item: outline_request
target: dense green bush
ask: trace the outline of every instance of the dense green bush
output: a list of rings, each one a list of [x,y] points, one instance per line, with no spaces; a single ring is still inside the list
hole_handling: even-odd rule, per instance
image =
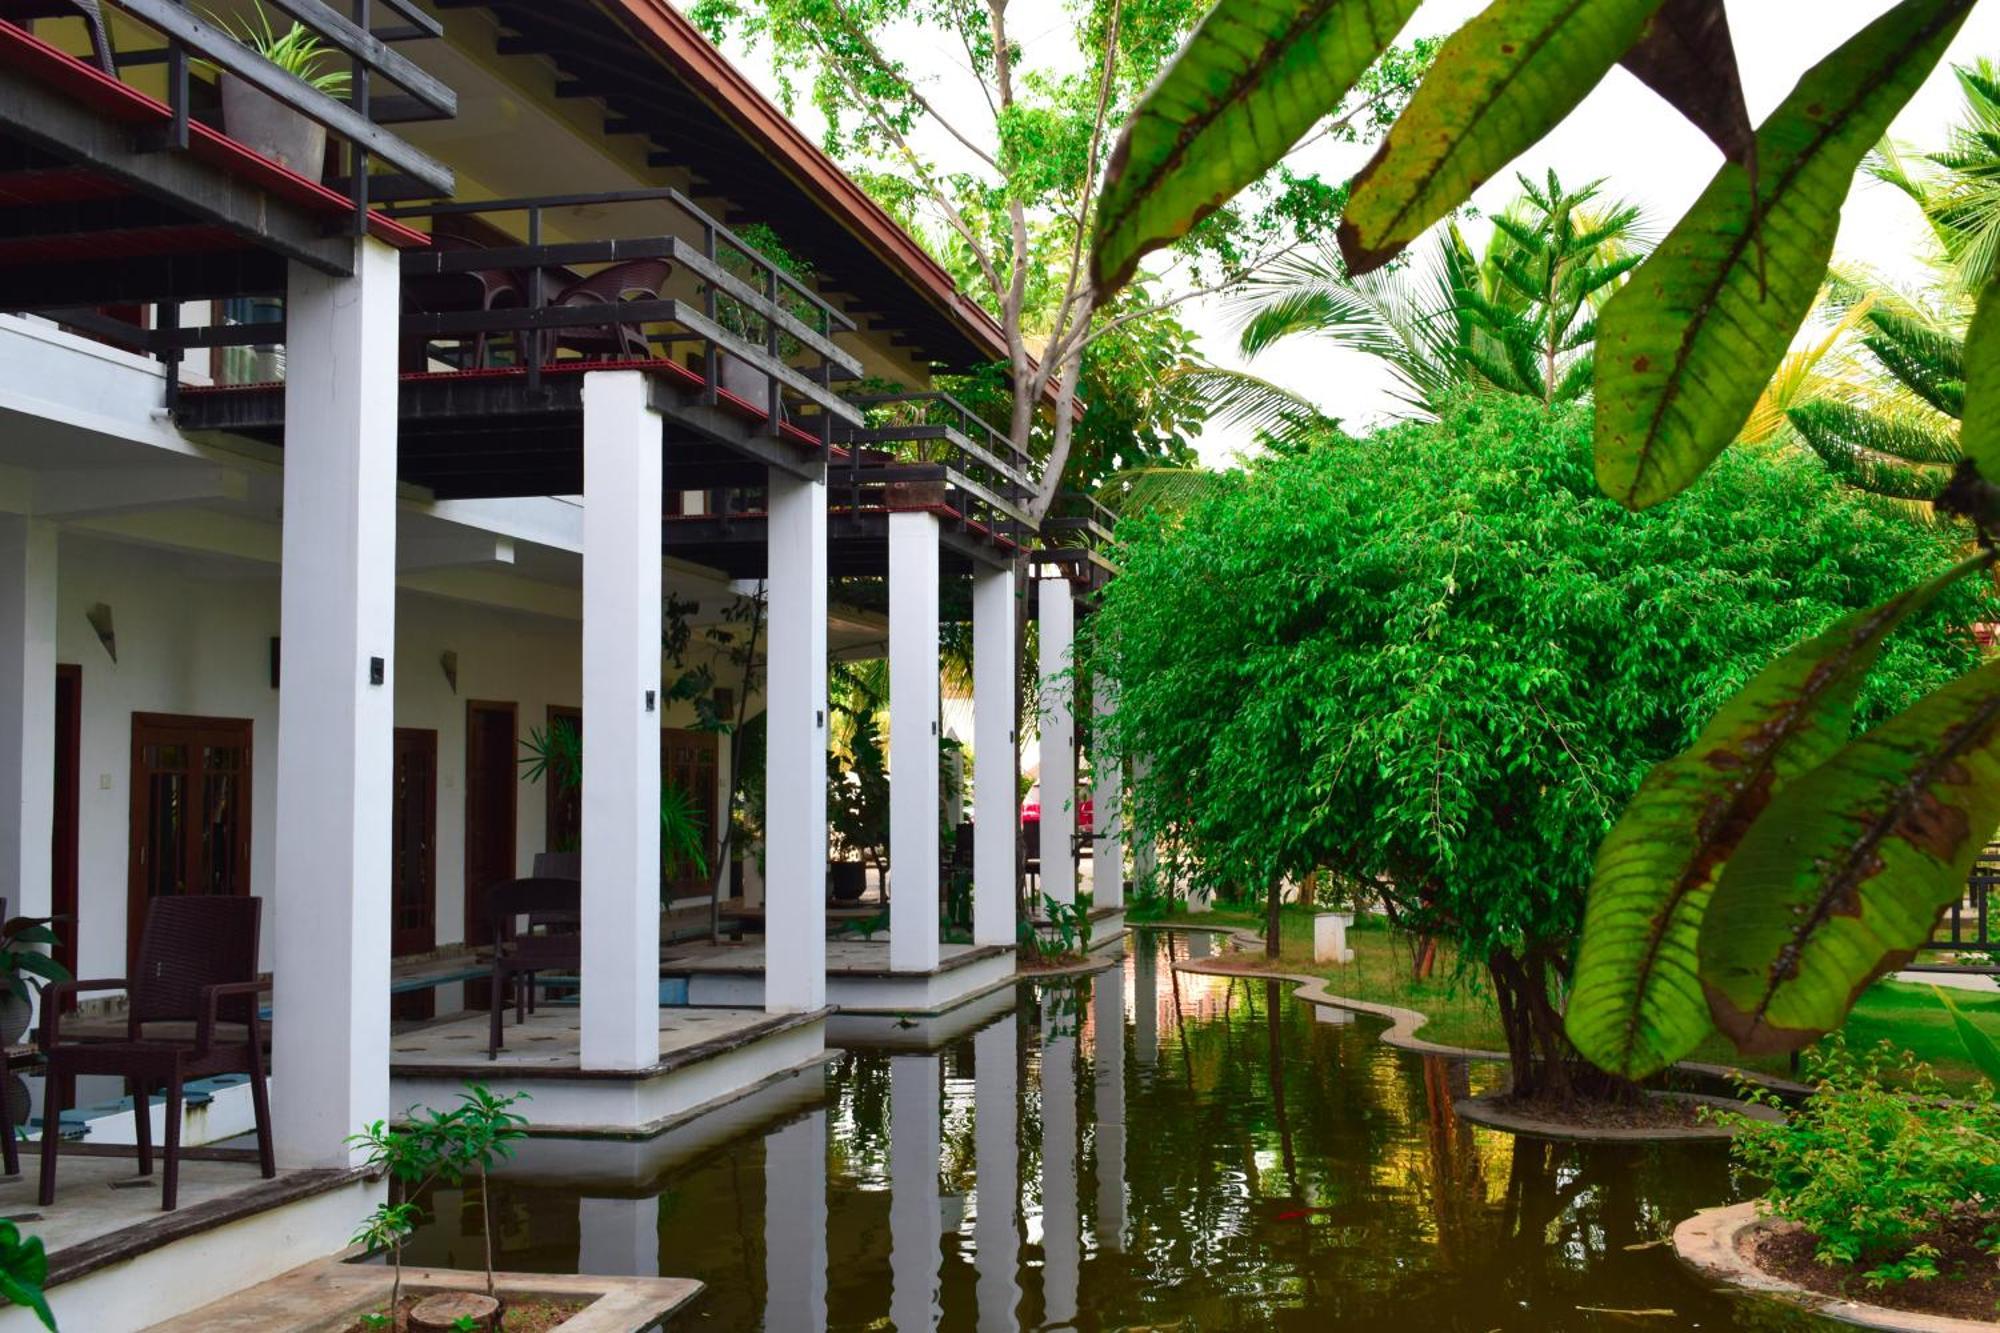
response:
[[[1965,1096],[1949,1096],[1929,1067],[1886,1043],[1857,1059],[1836,1035],[1806,1055],[1814,1093],[1781,1124],[1728,1116],[1738,1127],[1731,1151],[1735,1163],[1771,1184],[1765,1199],[1773,1214],[1804,1226],[1817,1240],[1817,1256],[1823,1263],[1863,1265],[1870,1285],[1936,1276],[1936,1251],[1926,1238],[1947,1223],[1991,1215],[1985,1247],[2000,1254],[2000,1105],[1989,1082]],[[1752,1090],[1749,1099],[1777,1106],[1775,1097]]]
[[[1682,749],[1721,702],[1783,647],[1951,565],[1956,540],[1835,483],[1804,453],[1734,449],[1681,497],[1636,514],[1601,496],[1592,473],[1589,413],[1487,395],[1450,404],[1438,422],[1406,424],[1258,461],[1179,514],[1145,516],[1120,527],[1116,578],[1093,619],[1092,664],[1119,688],[1105,738],[1137,762],[1130,825],[1187,850],[1211,881],[1264,889],[1317,868],[1393,882],[1397,909],[1489,969],[1507,1013],[1518,1088],[1541,1091],[1541,1068],[1568,1060],[1557,1014],[1597,845],[1652,764]],[[1858,706],[1861,724],[1887,715],[1971,666],[1979,592],[1963,585],[1891,641]]]

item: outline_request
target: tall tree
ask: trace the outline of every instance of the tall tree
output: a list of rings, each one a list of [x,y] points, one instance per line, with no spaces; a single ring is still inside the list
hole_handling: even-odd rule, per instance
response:
[[[808,100],[826,121],[825,147],[933,249],[1006,333],[1007,429],[1015,445],[1045,457],[1033,510],[1045,514],[1066,477],[1079,431],[1073,404],[1097,385],[1117,389],[1119,374],[1092,375],[1092,352],[1196,298],[1232,288],[1279,257],[1331,230],[1341,193],[1310,171],[1279,165],[1242,196],[1190,226],[1166,264],[1131,285],[1095,283],[1088,268],[1086,239],[1094,222],[1094,196],[1111,158],[1111,139],[1145,90],[1161,78],[1175,50],[1203,15],[1200,0],[1076,0],[1057,33],[1023,33],[1006,0],[694,0],[690,16],[712,39],[766,52],[789,110]],[[1429,57],[1430,43],[1370,55],[1344,77],[1351,94],[1300,126],[1292,139],[1351,141],[1379,132],[1403,105]],[[1384,47],[1417,0],[1388,0],[1381,5]],[[1128,342],[1124,370],[1141,365]]]

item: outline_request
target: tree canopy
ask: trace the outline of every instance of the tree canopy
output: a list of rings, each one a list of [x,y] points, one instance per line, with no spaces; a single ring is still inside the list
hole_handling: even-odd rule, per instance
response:
[[[1319,867],[1387,882],[1399,911],[1495,971],[1531,964],[1527,989],[1545,999],[1574,947],[1596,847],[1650,767],[1685,747],[1706,719],[1784,646],[1954,563],[1950,536],[1840,484],[1802,451],[1732,451],[1674,503],[1634,514],[1600,493],[1593,477],[1589,410],[1485,394],[1457,399],[1432,423],[1404,423],[1358,438],[1336,434],[1256,462],[1177,514],[1139,516],[1120,526],[1119,567],[1091,629],[1092,666],[1118,687],[1105,738],[1142,765],[1127,815],[1135,828],[1186,848],[1211,877],[1260,889]],[[1890,643],[1858,700],[1858,725],[1884,717],[1973,664],[1976,593],[1962,583]]]

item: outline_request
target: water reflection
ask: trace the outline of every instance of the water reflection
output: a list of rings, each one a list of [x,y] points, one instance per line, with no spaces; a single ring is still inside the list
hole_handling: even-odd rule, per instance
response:
[[[1401,1323],[1427,1329],[1777,1328],[1795,1316],[1727,1304],[1683,1277],[1657,1239],[1695,1208],[1734,1197],[1724,1154],[1713,1146],[1593,1149],[1513,1139],[1463,1123],[1453,1103],[1494,1083],[1498,1069],[1399,1054],[1379,1045],[1374,1022],[1325,1023],[1277,982],[1175,972],[1206,937],[1144,936],[1116,971],[1023,988],[1018,1008],[851,1050],[829,1065],[821,1103],[796,1087],[650,1144],[535,1141],[496,1192],[497,1260],[508,1269],[692,1275],[710,1288],[684,1327],[783,1331],[833,1329],[1379,1329]],[[413,1256],[419,1262],[479,1265],[478,1210],[443,1194]]]

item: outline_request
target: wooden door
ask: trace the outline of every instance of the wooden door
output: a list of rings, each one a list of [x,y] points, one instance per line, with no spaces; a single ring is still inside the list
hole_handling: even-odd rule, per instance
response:
[[[581,790],[579,786],[566,793],[559,790],[552,774],[545,774],[543,778],[546,822],[545,850],[552,852],[575,852],[581,849]],[[550,704],[546,714],[546,725],[551,732],[558,726],[569,727],[580,739],[583,725],[581,709]]]
[[[518,770],[517,708],[514,703],[468,702],[466,738],[465,882],[464,889],[466,940],[478,945],[489,942],[486,892],[496,883],[516,878],[516,833]]]
[[[54,951],[56,959],[74,975],[77,967],[80,918],[78,903],[81,676],[80,665],[59,663],[56,669],[54,712],[55,741],[51,912],[60,919],[54,926],[59,941]],[[10,905],[18,912],[20,904]]]
[[[691,794],[701,815],[711,855],[716,831],[718,772],[717,734],[710,732],[663,728],[661,735],[661,778],[663,787],[671,784]],[[663,878],[663,900],[709,895],[712,887],[708,879],[699,875],[685,875],[669,880]]]
[[[437,732],[431,729],[395,728],[393,743],[392,814],[392,955],[420,954],[436,948],[436,796]]]
[[[128,964],[134,967],[148,904],[157,896],[188,894],[249,894],[250,874],[252,725],[251,720],[134,713],[132,727],[131,792],[131,832],[128,860]]]

